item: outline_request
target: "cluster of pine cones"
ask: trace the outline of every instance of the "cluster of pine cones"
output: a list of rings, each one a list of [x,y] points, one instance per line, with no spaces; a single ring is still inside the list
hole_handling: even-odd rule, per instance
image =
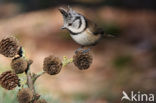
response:
[[[26,73],[29,65],[32,63],[32,60],[27,60],[23,55],[22,47],[19,43],[15,37],[9,37],[2,39],[0,42],[0,54],[1,54],[12,59],[11,64],[10,63],[11,67],[12,70],[7,70],[9,71],[3,72],[0,76],[0,85],[4,88],[8,90],[11,90],[17,87],[18,85],[20,88],[20,80],[17,75],[17,74]],[[55,55],[51,55],[47,57],[46,57],[43,62],[43,69],[46,73],[50,75],[54,75],[58,74],[61,70],[63,65],[62,61],[57,57],[53,56]],[[79,69],[81,70],[85,70],[89,68],[92,63],[93,58],[90,52],[84,53],[83,50],[79,50],[81,51],[77,51],[73,57],[73,61],[75,66]],[[31,102],[33,99],[33,95],[32,91],[28,88],[24,88],[20,89],[17,96],[19,103],[31,103]],[[37,99],[39,100],[32,102],[35,103],[48,103],[43,99]]]

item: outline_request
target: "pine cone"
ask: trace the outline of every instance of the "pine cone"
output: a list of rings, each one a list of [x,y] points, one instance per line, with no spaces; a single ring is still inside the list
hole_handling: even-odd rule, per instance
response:
[[[0,83],[2,87],[8,90],[10,90],[14,89],[17,85],[20,86],[19,80],[17,75],[11,71],[7,71],[3,73],[0,75]]]
[[[18,101],[20,103],[27,103],[31,102],[33,98],[33,94],[31,90],[28,88],[24,88],[20,90],[17,95]]]
[[[79,50],[81,51],[77,51],[75,55],[73,57],[73,61],[76,67],[78,67],[80,70],[84,70],[89,68],[92,63],[92,59],[93,60],[91,53],[90,55],[90,52],[86,52],[88,53],[82,52],[85,50]]]
[[[12,60],[11,64],[11,68],[15,71],[16,74],[19,74],[25,72],[27,68],[27,60],[25,58],[21,57],[20,58],[16,58]]]
[[[33,103],[46,103],[48,102],[44,99],[38,99],[38,100]]]
[[[12,37],[7,37],[9,38],[2,39],[0,42],[0,53],[5,56],[8,57],[13,57],[18,53],[19,47],[18,40],[17,42],[16,38]]]
[[[57,74],[61,71],[62,65],[62,64],[61,60],[57,57],[53,56],[48,56],[50,57],[47,57],[44,59],[43,70],[47,72],[48,74],[53,75]]]

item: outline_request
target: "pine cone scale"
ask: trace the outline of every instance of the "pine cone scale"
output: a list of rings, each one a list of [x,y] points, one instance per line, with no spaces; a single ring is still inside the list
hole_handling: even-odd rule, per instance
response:
[[[49,74],[52,75],[58,74],[60,72],[62,67],[62,63],[60,59],[59,58],[52,55],[53,56],[46,57],[44,60],[43,66],[43,70]]]
[[[25,61],[25,58],[21,57],[19,58],[13,59],[11,63],[11,68],[16,72],[14,73],[19,74],[25,72],[27,68],[28,63],[26,59]]]
[[[92,63],[93,57],[92,59],[92,55],[88,52],[86,53],[82,51],[84,50],[79,50],[81,51],[77,51],[77,52],[73,57],[73,61],[76,67],[78,67],[78,69],[83,70],[88,69]]]
[[[33,94],[31,90],[28,88],[24,88],[19,91],[17,96],[19,103],[27,103],[31,102],[33,98]]]
[[[14,38],[12,37],[7,37],[9,38],[2,39],[0,42],[0,53],[5,56],[8,57],[13,57],[17,54],[19,47],[18,41]]]
[[[0,83],[2,87],[6,89],[11,90],[18,86],[20,84],[19,81],[18,76],[14,73],[11,71],[7,71],[3,73],[2,73],[0,77]]]

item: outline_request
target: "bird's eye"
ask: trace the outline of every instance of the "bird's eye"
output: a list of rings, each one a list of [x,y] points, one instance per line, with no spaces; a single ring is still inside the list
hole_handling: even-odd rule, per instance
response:
[[[69,23],[68,26],[71,26],[72,24],[73,23]]]

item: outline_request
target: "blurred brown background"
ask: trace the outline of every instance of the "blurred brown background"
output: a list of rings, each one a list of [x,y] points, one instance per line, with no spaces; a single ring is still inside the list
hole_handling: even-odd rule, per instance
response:
[[[25,48],[28,57],[34,60],[31,70],[36,73],[41,71],[43,66],[43,59],[51,54],[53,54],[61,58],[64,56],[71,57],[74,55],[74,51],[79,47],[69,36],[68,32],[60,29],[63,24],[62,17],[58,10],[59,7],[67,7],[68,4],[77,11],[98,24],[104,29],[106,33],[117,35],[117,38],[109,39],[103,39],[97,46],[92,49],[93,57],[93,63],[89,69],[85,71],[80,71],[72,64],[62,69],[61,73],[55,76],[44,75],[37,80],[36,86],[41,94],[50,96],[58,103],[120,103],[123,90],[127,92],[132,91],[140,91],[143,93],[155,93],[156,91],[156,42],[156,0],[0,0],[0,39],[8,35],[13,35],[17,37]],[[10,60],[0,55],[0,72],[7,70],[9,67]]]

